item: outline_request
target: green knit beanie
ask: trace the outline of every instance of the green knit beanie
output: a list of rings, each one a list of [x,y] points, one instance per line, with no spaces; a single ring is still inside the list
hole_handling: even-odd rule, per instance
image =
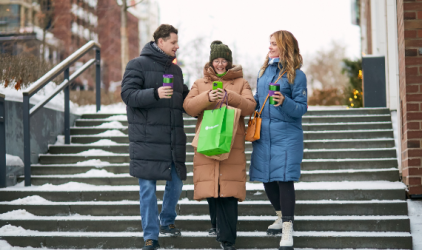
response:
[[[211,47],[210,56],[210,64],[212,64],[212,61],[217,58],[223,58],[230,62],[232,62],[232,52],[227,45],[223,44],[221,41],[215,40],[217,41],[213,41],[210,46]]]

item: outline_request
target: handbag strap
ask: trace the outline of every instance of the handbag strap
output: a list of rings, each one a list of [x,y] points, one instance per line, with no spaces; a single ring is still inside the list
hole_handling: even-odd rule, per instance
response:
[[[262,107],[261,108],[260,112],[258,112],[258,117],[260,116],[263,110],[263,108],[264,108],[267,101],[269,97],[269,94],[268,94]],[[280,74],[276,81],[275,82],[275,83],[279,81],[281,78],[286,72],[285,70],[283,73],[284,74]]]

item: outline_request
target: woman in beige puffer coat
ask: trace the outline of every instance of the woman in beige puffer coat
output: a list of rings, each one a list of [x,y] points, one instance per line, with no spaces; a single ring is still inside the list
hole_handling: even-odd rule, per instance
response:
[[[251,89],[247,81],[243,77],[242,66],[232,66],[232,58],[230,49],[219,41],[214,41],[211,45],[211,49],[210,62],[205,65],[204,70],[204,77],[195,81],[189,94],[184,101],[184,109],[190,115],[198,118],[196,128],[196,132],[202,120],[204,110],[212,110],[216,105],[218,100],[228,93],[228,105],[242,110],[236,134],[233,138],[234,142],[228,159],[221,161],[217,161],[195,151],[194,160],[194,200],[201,200],[206,198],[209,204],[212,227],[210,234],[217,232],[217,240],[221,242],[225,249],[234,249],[234,245],[236,237],[237,211],[237,202],[245,200],[246,192],[246,168],[245,145],[245,126],[244,117],[248,116],[254,112],[256,105]],[[213,81],[219,81],[223,82],[223,89],[221,92],[212,90],[212,85]]]

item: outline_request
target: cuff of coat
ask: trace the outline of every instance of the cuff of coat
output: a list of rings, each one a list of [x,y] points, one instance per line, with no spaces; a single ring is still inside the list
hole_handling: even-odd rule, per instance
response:
[[[231,90],[226,90],[227,94],[228,94],[228,98],[229,106],[236,107],[238,107],[240,105],[242,96],[236,92],[235,92]]]
[[[288,114],[292,113],[295,109],[296,108],[296,104],[293,100],[286,96],[281,106],[278,107],[280,110],[287,114]]]
[[[156,100],[157,100],[161,99],[159,98],[158,89],[154,89],[154,96]]]

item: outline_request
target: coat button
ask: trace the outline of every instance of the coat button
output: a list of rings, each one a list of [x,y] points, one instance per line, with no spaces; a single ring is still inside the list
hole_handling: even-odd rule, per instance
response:
[[[222,174],[219,175],[222,176]]]

